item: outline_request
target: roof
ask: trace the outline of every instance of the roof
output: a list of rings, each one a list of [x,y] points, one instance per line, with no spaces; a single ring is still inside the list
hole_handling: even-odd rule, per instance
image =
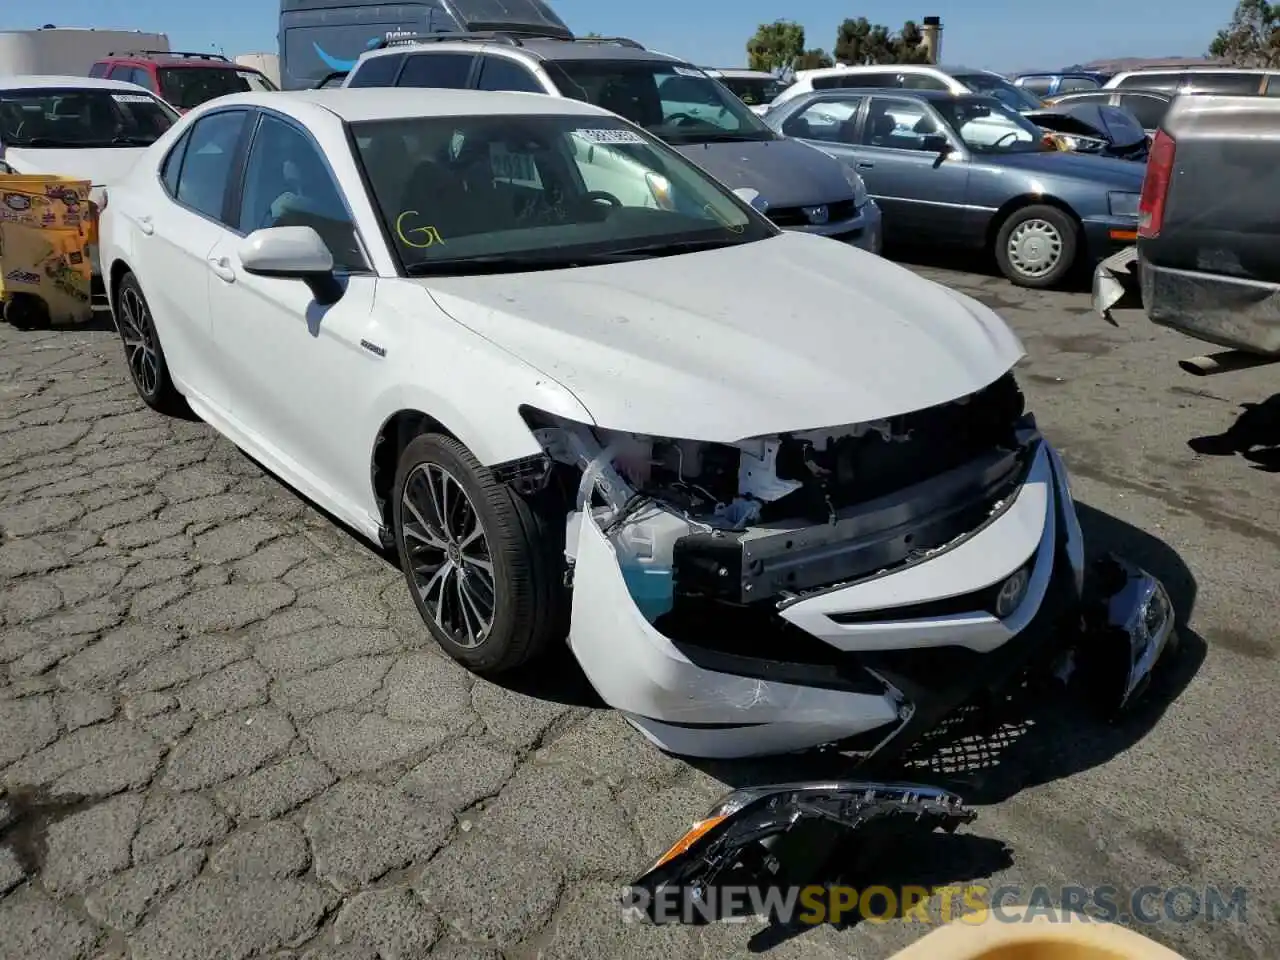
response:
[[[760,71],[742,68],[704,68],[707,70],[731,78],[747,78],[778,79],[775,75],[764,71]]]
[[[1231,66],[1223,64],[1201,64],[1150,66],[1130,69],[1119,72],[1116,76],[1121,77],[1149,74],[1153,75],[1195,73],[1218,73],[1258,75],[1278,72],[1273,68],[1244,68]]]
[[[784,102],[789,104],[793,102],[815,102],[827,99],[838,99],[842,97],[852,95],[873,94],[881,97],[912,98],[932,101],[966,99],[993,99],[990,95],[978,92],[955,93],[945,90],[924,90],[920,89],[873,87],[844,87],[836,89],[804,92]]]
[[[91,89],[116,90],[133,93],[149,92],[134,84],[123,81],[81,76],[59,75],[14,75],[0,77],[0,89],[6,90],[31,89]]]
[[[433,89],[427,97],[422,89],[411,88],[327,88],[316,90],[280,91],[236,94],[220,98],[215,102],[219,108],[236,104],[268,108],[299,116],[308,112],[308,106],[319,106],[346,122],[372,121],[422,117],[532,115],[555,116],[575,116],[616,119],[612,113],[580,101],[536,93]]]
[[[655,51],[629,46],[606,39],[579,38],[572,40],[521,37],[516,44],[495,40],[481,39],[436,40],[418,43],[408,39],[385,48],[365,53],[361,59],[409,49],[421,50],[440,49],[444,50],[471,49],[499,50],[509,54],[525,54],[536,60],[557,60],[667,62],[686,63],[679,58]]]
[[[121,50],[113,52],[98,58],[96,62],[111,62],[132,61],[162,64],[167,67],[202,67],[220,69],[243,69],[256,70],[256,68],[234,62],[221,55],[205,53],[190,53],[178,51]]]

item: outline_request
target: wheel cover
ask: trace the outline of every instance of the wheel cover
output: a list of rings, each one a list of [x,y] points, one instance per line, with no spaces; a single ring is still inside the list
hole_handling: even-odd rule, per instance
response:
[[[461,647],[475,649],[490,636],[496,609],[496,584],[492,557],[482,521],[465,489],[450,472],[435,462],[416,465],[406,480],[401,501],[402,510],[400,536],[409,574],[429,620]]]
[[[1057,228],[1046,220],[1036,218],[1020,222],[1009,236],[1006,250],[1010,263],[1019,274],[1029,277],[1041,277],[1051,272],[1061,260],[1064,245],[1062,236]]]
[[[146,397],[154,396],[158,386],[158,361],[152,324],[148,309],[136,290],[128,286],[120,295],[120,331],[125,347],[127,363],[136,386]]]

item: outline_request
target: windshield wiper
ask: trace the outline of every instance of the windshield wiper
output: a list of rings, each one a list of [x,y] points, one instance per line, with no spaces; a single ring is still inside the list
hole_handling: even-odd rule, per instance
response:
[[[6,142],[9,146],[17,148],[80,148],[92,145],[81,141],[64,140],[47,137],[33,137],[22,139],[9,138]]]
[[[626,259],[634,257],[661,257],[738,245],[751,241],[715,239],[705,239],[701,240],[689,240],[657,243],[614,251],[600,256],[616,259]]]
[[[595,256],[573,257],[526,256],[512,255],[481,255],[477,256],[406,264],[406,273],[410,276],[438,276],[525,272],[552,269],[561,269],[603,262]]]
[[[110,145],[129,146],[149,146],[154,143],[156,138],[141,136],[117,136],[110,141]]]

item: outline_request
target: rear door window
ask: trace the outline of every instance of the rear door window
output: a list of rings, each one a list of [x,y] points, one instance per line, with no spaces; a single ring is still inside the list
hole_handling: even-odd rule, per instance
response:
[[[409,55],[396,85],[402,87],[464,89],[468,87],[473,66],[476,58],[474,54],[438,52]]]
[[[545,92],[533,73],[520,63],[510,58],[492,55],[486,55],[481,58],[481,64],[477,89],[489,91],[508,91],[541,93]]]
[[[1175,73],[1135,73],[1121,78],[1115,86],[1120,89],[1147,89],[1171,94],[1176,92],[1182,79],[1182,75]]]
[[[1101,86],[1097,81],[1091,78],[1081,77],[1063,77],[1060,82],[1058,89],[1058,93],[1064,93],[1097,89]]]
[[[370,57],[361,62],[347,84],[350,87],[388,87],[394,85],[405,58],[404,53]]]
[[[1169,106],[1169,102],[1157,97],[1134,94],[1124,94],[1119,97],[1119,101],[1117,105],[1129,111],[1143,128],[1147,130],[1153,130],[1158,128]]]
[[[1260,93],[1263,76],[1258,73],[1222,72],[1194,72],[1187,75],[1184,91],[1190,93],[1233,95],[1256,95]]]
[[[1053,84],[1053,77],[1030,77],[1022,79],[1018,85],[1030,92],[1039,96],[1046,96],[1049,94]]]
[[[213,113],[198,120],[192,128],[178,178],[176,197],[180,203],[210,218],[231,226],[224,214],[231,175],[248,112],[243,110],[232,110]]]
[[[1267,84],[1265,90],[1265,95],[1269,97],[1280,97],[1280,75],[1274,74],[1270,74],[1267,78]]]

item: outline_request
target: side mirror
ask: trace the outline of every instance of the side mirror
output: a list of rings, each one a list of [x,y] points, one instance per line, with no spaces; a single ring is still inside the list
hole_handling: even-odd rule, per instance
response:
[[[308,285],[319,304],[327,306],[337,302],[343,294],[342,286],[334,275],[334,261],[330,251],[318,233],[312,227],[298,226],[262,228],[248,235],[241,243],[238,253],[242,268],[248,273],[257,276],[303,280]]]
[[[931,152],[943,155],[949,154],[952,150],[952,145],[946,136],[942,134],[931,134],[923,136],[922,143],[922,149],[926,152]]]
[[[759,194],[761,193],[751,188],[743,187],[734,189],[733,193],[761,214],[766,216],[769,206],[768,201]]]

